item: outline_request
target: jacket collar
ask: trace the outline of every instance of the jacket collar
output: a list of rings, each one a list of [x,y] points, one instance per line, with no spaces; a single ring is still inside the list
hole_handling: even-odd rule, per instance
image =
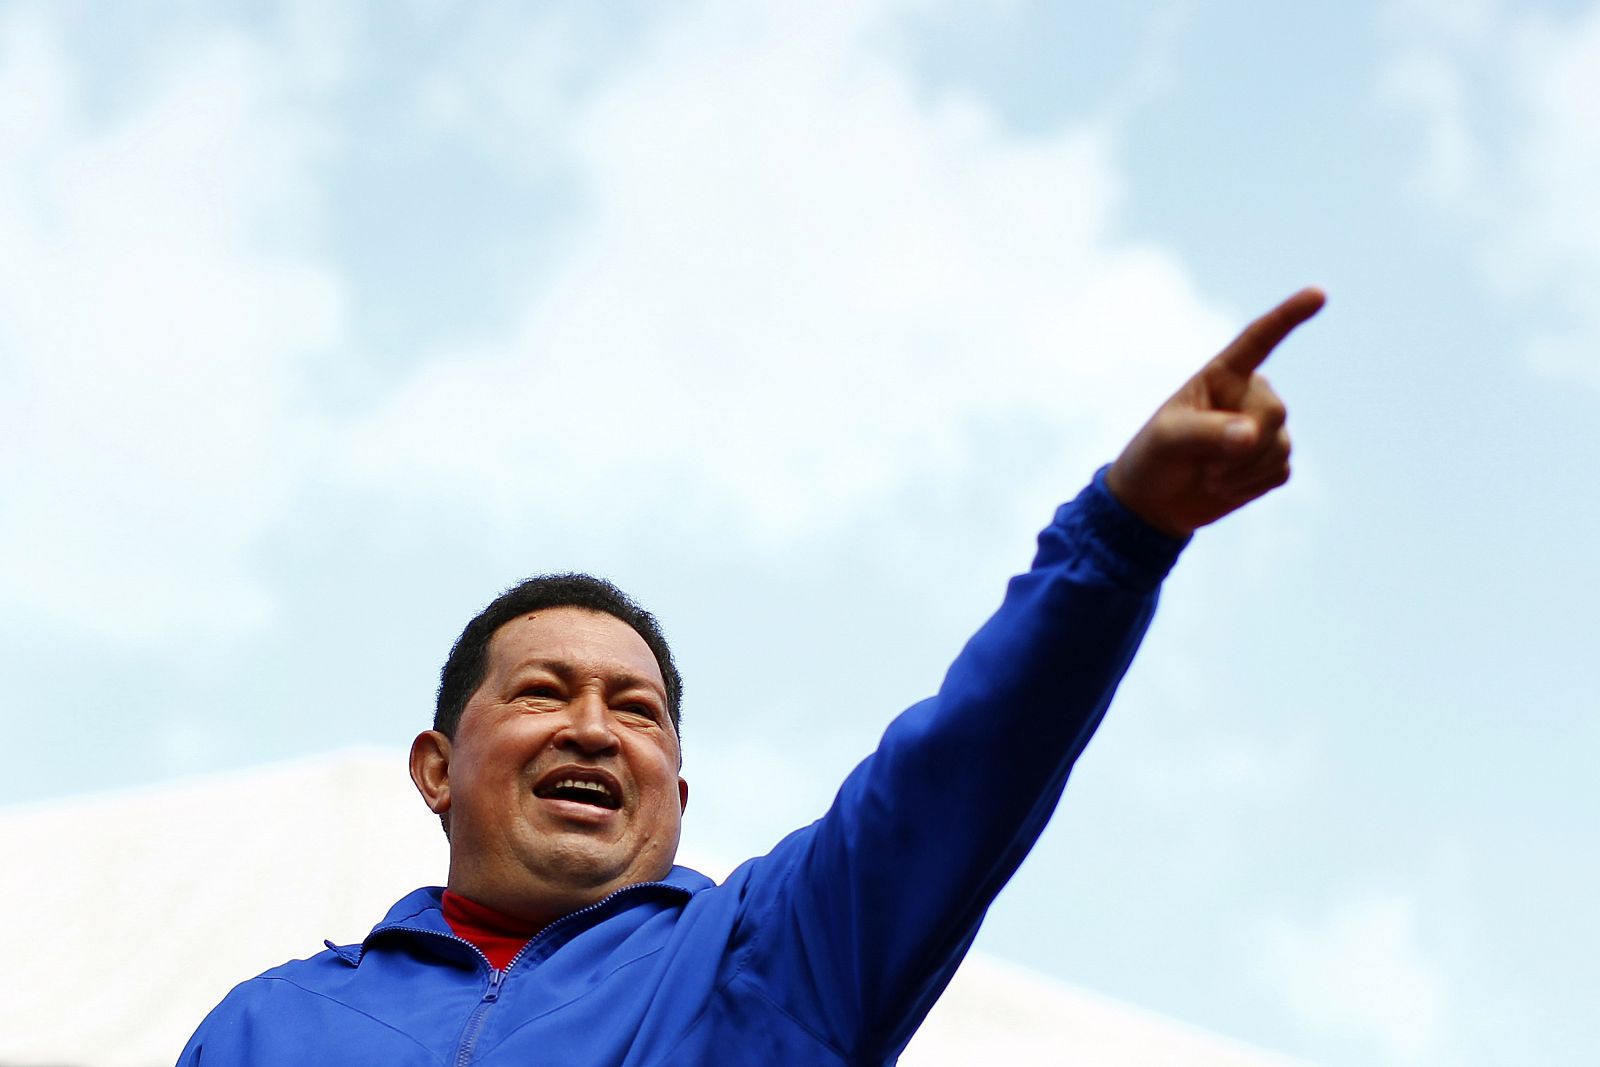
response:
[[[395,903],[362,943],[341,946],[325,940],[324,945],[344,962],[356,967],[375,939],[388,934],[437,934],[452,944],[466,945],[457,938],[444,918],[441,904],[443,887],[418,888]],[[696,870],[675,865],[660,881],[622,887],[605,900],[610,901],[624,894],[635,895],[634,890],[653,889],[670,892],[686,901],[694,895],[716,885],[711,879]],[[476,964],[476,954],[469,958],[464,954],[462,960]]]

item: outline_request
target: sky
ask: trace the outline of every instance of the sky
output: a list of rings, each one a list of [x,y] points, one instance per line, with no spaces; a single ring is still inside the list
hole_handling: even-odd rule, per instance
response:
[[[738,859],[815,817],[896,711],[924,695],[1030,554],[1032,536],[1179,384],[1252,316],[1308,282],[1330,301],[1264,368],[1291,410],[1296,477],[1284,490],[1197,536],[1168,584],[1153,629],[1048,831],[985,925],[980,949],[1211,1030],[1328,1065],[1579,1064],[1600,1055],[1600,947],[1595,620],[1600,492],[1600,3],[1571,0],[1358,0],[1346,5],[983,2],[487,4],[259,2],[227,4],[0,3],[0,721],[14,753],[5,801],[42,801],[366,745],[402,750],[429,719],[437,669],[462,623],[498,591],[530,573],[577,569],[608,575],[661,616],[685,673],[686,849]]]

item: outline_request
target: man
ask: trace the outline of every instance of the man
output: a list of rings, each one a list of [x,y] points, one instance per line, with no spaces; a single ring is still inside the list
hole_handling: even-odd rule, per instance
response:
[[[605,583],[575,575],[536,580],[507,593],[469,625],[444,668],[436,723],[412,747],[411,777],[451,838],[448,888],[419,890],[402,899],[364,941],[279,967],[236,988],[201,1025],[180,1060],[191,1064],[859,1064],[893,1062],[952,975],[990,903],[1042,829],[1148,624],[1159,584],[1191,533],[1283,483],[1289,475],[1284,408],[1256,370],[1275,345],[1322,306],[1322,293],[1307,288],[1256,321],[1162,406],[1117,459],[1043,531],[1033,569],[1013,580],[1001,608],[960,653],[936,696],[903,713],[842,787],[829,813],[716,884],[673,863],[688,789],[679,773],[678,674],[653,619]]]

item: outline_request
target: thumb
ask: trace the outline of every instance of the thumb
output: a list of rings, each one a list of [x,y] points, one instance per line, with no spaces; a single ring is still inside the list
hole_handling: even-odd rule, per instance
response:
[[[1191,409],[1181,409],[1169,413],[1163,432],[1168,447],[1196,458],[1227,458],[1247,454],[1259,442],[1260,430],[1253,419],[1235,412],[1202,411]]]

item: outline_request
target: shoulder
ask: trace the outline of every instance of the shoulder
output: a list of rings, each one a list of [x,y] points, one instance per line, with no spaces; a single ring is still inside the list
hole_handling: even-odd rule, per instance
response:
[[[249,1047],[251,1034],[256,1027],[256,1021],[269,1011],[268,1002],[277,983],[268,978],[281,966],[238,984],[208,1013],[190,1038],[179,1060],[179,1067],[200,1063],[203,1054],[209,1054],[213,1060],[222,1059],[238,1063],[247,1063],[244,1053]]]
[[[336,946],[329,943],[326,949],[308,957],[284,962],[234,986],[208,1017],[208,1023],[213,1016],[244,1016],[260,1008],[290,987],[313,991],[349,972],[360,951],[360,945]]]
[[[199,1025],[190,1040],[179,1065],[199,1063],[201,1054],[209,1054],[209,1061],[247,1067],[259,1064],[285,1064],[304,1062],[308,1042],[330,1048],[327,1043],[364,1035],[370,1040],[386,1036],[372,1033],[373,1025],[386,1027],[361,1005],[353,987],[358,971],[352,958],[360,946],[331,947],[312,956],[283,963],[234,986]],[[393,999],[392,989],[373,990],[381,998]]]

